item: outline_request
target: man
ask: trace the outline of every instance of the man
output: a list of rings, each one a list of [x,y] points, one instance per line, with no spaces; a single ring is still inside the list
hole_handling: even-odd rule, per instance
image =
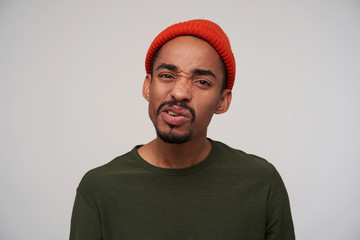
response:
[[[207,20],[192,20],[171,26],[158,35],[151,45],[146,57],[146,75],[143,87],[143,96],[149,103],[149,116],[155,127],[157,135],[154,140],[142,146],[137,146],[130,152],[117,158],[105,165],[90,171],[85,175],[78,188],[72,216],[70,239],[105,239],[126,239],[135,240],[139,239],[170,240],[202,239],[206,240],[217,239],[231,240],[240,239],[254,240],[295,239],[288,198],[283,182],[274,167],[265,160],[229,147],[222,143],[207,138],[207,128],[214,113],[219,114],[226,112],[230,105],[235,74],[235,61],[228,38],[219,26]]]

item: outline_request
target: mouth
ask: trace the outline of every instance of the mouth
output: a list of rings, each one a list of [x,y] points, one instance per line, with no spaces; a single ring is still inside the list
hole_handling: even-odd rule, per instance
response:
[[[167,113],[172,116],[179,116],[174,112],[169,110]]]
[[[194,112],[192,108],[186,105],[186,107],[181,106],[172,104],[168,104],[168,105],[165,104],[162,108],[158,108],[162,110],[159,113],[166,124],[173,126],[179,126],[184,124],[190,121],[193,121],[195,116]]]
[[[177,106],[170,106],[168,107],[164,107],[161,112],[163,112],[173,117],[180,117],[191,118],[192,114],[187,110],[181,107]]]

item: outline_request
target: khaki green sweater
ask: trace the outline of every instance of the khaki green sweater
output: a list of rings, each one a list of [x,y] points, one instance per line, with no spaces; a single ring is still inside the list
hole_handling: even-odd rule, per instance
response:
[[[282,239],[291,240],[295,238],[288,197],[283,183],[276,169],[265,160],[260,158],[229,147],[223,143],[212,141],[212,149],[208,157],[203,161],[195,166],[183,169],[169,169],[159,168],[151,165],[141,158],[137,152],[138,146],[128,153],[117,158],[105,165],[90,171],[83,178],[78,188],[72,216],[70,236],[70,240],[93,240],[97,239],[110,240],[186,240],[190,239],[203,240],[219,239],[224,240],[269,240]]]

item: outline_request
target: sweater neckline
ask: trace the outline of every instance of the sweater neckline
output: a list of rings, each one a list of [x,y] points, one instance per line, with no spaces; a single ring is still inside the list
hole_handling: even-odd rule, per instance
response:
[[[164,168],[158,167],[149,163],[140,156],[137,150],[144,145],[138,145],[134,147],[130,153],[137,163],[146,169],[159,174],[166,175],[173,175],[173,176],[177,175],[181,176],[182,175],[189,175],[197,172],[203,169],[211,163],[216,157],[215,157],[218,151],[218,147],[216,143],[216,141],[214,141],[209,138],[208,139],[211,143],[212,146],[210,152],[206,158],[200,162],[193,166],[189,167],[176,169],[168,168]]]

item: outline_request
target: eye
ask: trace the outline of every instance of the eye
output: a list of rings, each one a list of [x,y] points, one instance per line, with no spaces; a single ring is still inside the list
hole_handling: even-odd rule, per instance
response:
[[[168,79],[170,79],[174,77],[170,74],[166,73],[162,73],[158,75],[160,76],[158,77]]]
[[[197,80],[195,83],[200,85],[201,87],[206,88],[210,87],[211,85],[212,84],[208,81],[204,80]]]

